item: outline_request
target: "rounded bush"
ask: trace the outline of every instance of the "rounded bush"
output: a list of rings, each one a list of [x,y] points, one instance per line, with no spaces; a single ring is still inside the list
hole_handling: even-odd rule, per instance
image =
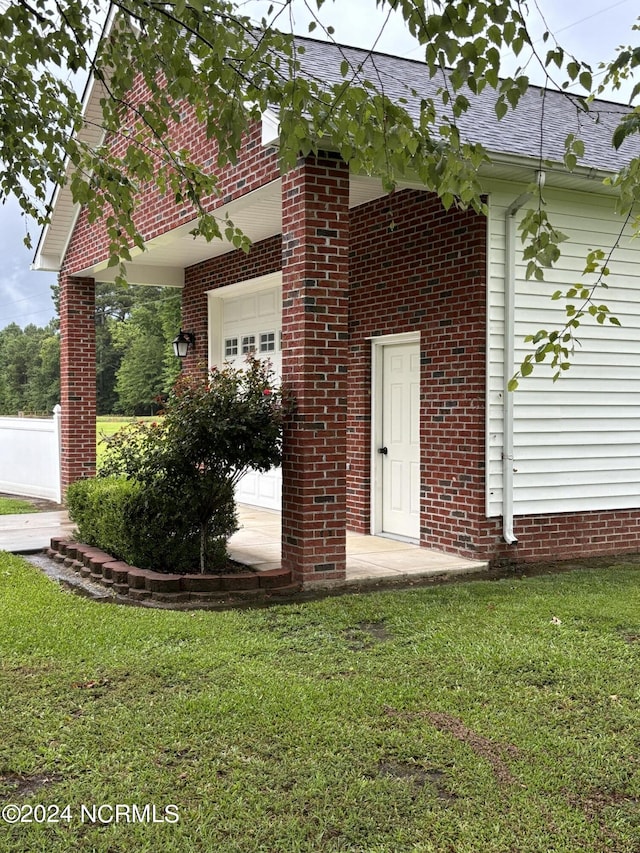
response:
[[[216,571],[225,565],[227,539],[237,528],[234,491],[238,480],[251,468],[262,472],[280,463],[282,454],[282,397],[269,364],[250,356],[245,369],[232,368],[214,369],[206,377],[181,376],[167,400],[162,417],[153,423],[141,422],[128,425],[109,439],[99,478],[71,487],[68,498],[71,517],[78,525],[80,537],[141,568],[173,572]]]

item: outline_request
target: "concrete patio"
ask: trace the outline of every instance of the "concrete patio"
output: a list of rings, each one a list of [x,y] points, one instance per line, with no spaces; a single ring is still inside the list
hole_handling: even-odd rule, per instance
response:
[[[419,547],[413,544],[376,536],[369,536],[347,532],[347,582],[386,580],[400,580],[405,577],[463,574],[483,571],[488,567],[486,563]],[[231,558],[260,570],[278,568],[281,562],[280,527],[280,513],[243,505],[238,506],[241,529],[230,539],[229,548]],[[65,510],[29,514],[0,516],[0,550],[16,553],[35,553],[48,547],[51,536],[72,536],[73,526]]]
[[[347,532],[347,581],[359,581],[385,579],[399,579],[405,576],[423,576],[479,572],[487,569],[487,563],[418,547],[414,544],[377,536],[370,536]],[[280,513],[244,505],[239,505],[239,520],[242,528],[230,539],[229,549],[232,559],[265,570],[281,566]]]

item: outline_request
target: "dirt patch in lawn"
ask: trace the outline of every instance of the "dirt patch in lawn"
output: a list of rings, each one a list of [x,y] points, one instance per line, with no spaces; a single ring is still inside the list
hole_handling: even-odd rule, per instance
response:
[[[425,768],[412,763],[394,760],[386,760],[380,762],[378,766],[378,775],[412,783],[420,787],[431,785],[435,790],[439,799],[450,801],[457,799],[456,795],[446,788],[446,772],[441,769]]]
[[[468,746],[479,756],[489,763],[498,782],[502,785],[512,784],[515,779],[506,761],[506,757],[517,758],[520,754],[518,749],[514,745],[498,743],[475,732],[457,718],[445,713],[427,711],[421,712],[401,712],[392,708],[386,708],[387,715],[411,719],[422,717],[428,720],[437,730],[451,735]]]
[[[602,839],[602,848],[613,851],[622,850],[623,846],[618,846],[619,837],[616,830],[616,826],[636,826],[640,815],[640,799],[622,791],[614,790],[591,789],[581,793],[571,793],[567,795],[567,802],[574,808],[582,812],[586,819],[598,829]]]
[[[353,627],[345,629],[344,635],[351,649],[356,651],[368,648],[377,643],[384,642],[392,639],[392,635],[383,621],[377,622],[362,622]]]
[[[517,757],[519,752],[514,745],[497,743],[473,731],[456,718],[444,713],[428,712],[426,716],[435,728],[440,731],[448,733],[469,746],[478,755],[489,763],[499,784],[512,784],[515,780],[503,756]]]
[[[620,635],[625,642],[631,644],[638,642],[640,642],[640,630],[634,630],[624,629],[620,631]]]
[[[59,774],[44,773],[38,774],[24,774],[6,773],[0,775],[0,787],[8,786],[10,789],[9,793],[15,797],[27,797],[37,792],[47,786],[62,781],[63,777]]]

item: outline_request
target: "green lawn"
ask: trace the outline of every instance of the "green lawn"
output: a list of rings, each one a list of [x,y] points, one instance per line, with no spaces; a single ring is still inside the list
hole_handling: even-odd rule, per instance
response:
[[[147,418],[141,418],[118,416],[99,416],[96,420],[96,436],[98,444],[102,438],[111,436],[117,432],[120,428],[128,423],[135,422],[141,420],[150,420]]]
[[[17,498],[0,497],[0,515],[33,513],[37,511],[36,507],[31,502]]]
[[[640,847],[640,569],[634,566],[369,594],[357,594],[259,610],[178,613],[100,604],[64,592],[20,558],[0,555],[0,801],[50,816],[70,804],[59,823],[0,824],[0,851],[61,853],[72,851],[192,853],[293,853],[297,851],[384,853],[636,853]],[[178,822],[132,822],[132,805],[155,804],[157,817],[178,815]],[[102,806],[103,824],[92,824],[82,806]],[[128,806],[114,821],[114,804]]]
[[[105,446],[104,439],[113,435],[122,427],[128,423],[139,421],[152,421],[158,419],[151,417],[135,417],[113,416],[99,416],[96,420],[96,439],[97,463],[99,464],[104,454]]]

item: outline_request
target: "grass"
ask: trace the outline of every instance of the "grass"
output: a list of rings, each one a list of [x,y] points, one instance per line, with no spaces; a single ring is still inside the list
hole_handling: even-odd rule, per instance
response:
[[[14,853],[85,851],[267,853],[303,851],[385,853],[638,853],[640,837],[640,739],[638,663],[640,648],[640,569],[630,565],[553,575],[341,597],[257,610],[179,613],[99,604],[65,593],[20,558],[2,554],[0,558],[0,800],[21,805],[70,806],[69,818],[56,823],[0,824],[0,850]],[[80,818],[81,804],[156,804],[158,818],[168,803],[177,806],[178,823],[92,822]]]
[[[37,511],[36,507],[30,501],[14,498],[0,497],[0,515],[33,513]]]
[[[105,444],[104,439],[113,435],[122,427],[128,423],[140,421],[152,421],[158,419],[153,417],[135,417],[113,416],[99,416],[96,420],[96,446],[97,464],[99,465],[105,450]]]

